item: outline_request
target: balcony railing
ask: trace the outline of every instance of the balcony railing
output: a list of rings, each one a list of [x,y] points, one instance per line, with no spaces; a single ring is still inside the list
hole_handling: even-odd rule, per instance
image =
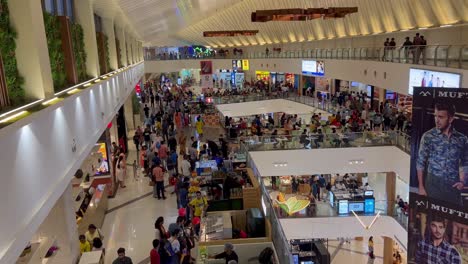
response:
[[[171,56],[162,54],[152,54],[146,51],[145,60],[149,61],[160,60],[213,59],[263,59],[274,58],[289,59],[293,58],[300,59],[328,59],[351,60],[365,60],[428,65],[435,66],[468,69],[468,45],[428,45],[426,46],[388,47],[360,47],[309,49],[299,50],[277,51],[272,51],[268,52],[264,51],[238,52],[235,54],[231,52],[221,55],[216,53],[191,55],[177,53]]]

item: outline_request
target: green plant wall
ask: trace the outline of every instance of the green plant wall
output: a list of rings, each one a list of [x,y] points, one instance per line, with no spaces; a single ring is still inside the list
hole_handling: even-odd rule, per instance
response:
[[[62,44],[60,28],[60,24],[58,18],[44,11],[44,24],[46,33],[48,48],[50,62],[54,87],[55,92],[62,90],[67,86],[65,66],[65,59],[64,54],[62,48]]]
[[[109,71],[110,72],[114,70],[116,69],[111,69],[110,64],[110,58],[109,43],[109,39],[107,35],[104,35],[104,39],[105,53],[105,57],[107,68]]]
[[[87,55],[85,50],[84,37],[83,29],[81,25],[77,23],[71,23],[71,30],[73,50],[75,61],[75,66],[77,71],[78,77],[79,82],[83,82],[92,78],[87,74],[86,63]]]
[[[17,66],[17,62],[15,53],[16,45],[16,40],[17,34],[15,30],[11,25],[7,0],[0,0],[0,6],[2,7],[2,11],[0,13],[0,53],[2,57],[3,61],[6,80],[8,90],[8,94],[11,106],[17,106],[25,102],[25,92],[23,88],[24,79],[19,73]]]

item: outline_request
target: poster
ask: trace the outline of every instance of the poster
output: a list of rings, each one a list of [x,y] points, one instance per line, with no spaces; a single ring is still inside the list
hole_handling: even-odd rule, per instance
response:
[[[455,264],[468,263],[468,176],[468,89],[432,88],[415,87],[414,91],[412,120],[413,126],[411,153],[409,229],[408,230],[408,263],[446,263]]]
[[[212,68],[212,62],[210,61],[200,61],[200,66],[201,70],[200,71],[200,75],[204,75],[211,74],[213,73]]]
[[[413,93],[413,87],[429,87],[452,88],[459,88],[461,81],[461,75],[456,73],[441,72],[437,71],[432,71],[425,69],[417,69],[411,68],[409,75],[409,85],[408,92],[411,96]]]
[[[212,74],[207,74],[205,75],[201,75],[201,87],[204,88],[212,88],[214,87],[213,82],[213,78]]]

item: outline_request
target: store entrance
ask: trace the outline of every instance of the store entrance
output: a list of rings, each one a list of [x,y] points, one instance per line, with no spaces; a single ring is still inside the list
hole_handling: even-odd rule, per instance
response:
[[[116,117],[117,127],[117,132],[118,136],[119,146],[123,147],[124,151],[124,153],[127,153],[128,147],[127,133],[127,129],[125,119],[125,113],[123,105],[119,110]]]

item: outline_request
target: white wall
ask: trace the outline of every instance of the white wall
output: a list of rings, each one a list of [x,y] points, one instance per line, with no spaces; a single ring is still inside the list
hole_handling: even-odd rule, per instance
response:
[[[287,240],[294,239],[330,238],[335,239],[341,237],[360,237],[381,236],[385,236],[393,239],[401,245],[406,251],[407,245],[407,232],[394,218],[387,216],[380,216],[370,229],[364,229],[358,220],[353,216],[348,217],[338,217],[316,218],[299,218],[279,219]],[[375,216],[360,216],[361,221],[366,225],[370,225]]]
[[[266,151],[254,151],[249,154],[258,171],[261,176],[305,175],[315,174],[354,173],[367,173],[394,172],[405,182],[409,184],[410,160],[410,156],[398,148],[393,146],[386,146],[382,147],[346,148],[341,148],[302,150]],[[285,162],[289,165],[285,167],[274,167],[273,162]],[[365,164],[349,164],[349,160],[363,160]]]
[[[0,211],[2,215],[0,219],[0,263],[14,263],[26,244],[46,217],[51,209],[67,187],[74,173],[80,166],[119,108],[125,101],[143,74],[143,64],[139,64],[131,68],[82,91],[0,130],[0,145],[1,153],[0,164],[2,181],[0,187]],[[76,152],[72,151],[73,142],[76,142]]]
[[[458,73],[462,74],[462,87],[468,87],[468,70],[440,67],[417,65],[385,62],[358,60],[341,60],[325,59],[325,73],[327,78],[355,81],[365,84],[392,90],[401,94],[408,94],[409,74],[409,69],[412,67],[432,70]],[[246,72],[246,80],[250,81],[251,78],[255,78],[255,71],[283,72],[288,73],[301,74],[302,70],[302,59],[250,59],[250,70]],[[183,68],[199,68],[200,60],[174,60],[170,61],[145,61],[145,73],[166,72],[177,72]],[[213,69],[232,68],[232,60],[228,59],[213,59]]]

